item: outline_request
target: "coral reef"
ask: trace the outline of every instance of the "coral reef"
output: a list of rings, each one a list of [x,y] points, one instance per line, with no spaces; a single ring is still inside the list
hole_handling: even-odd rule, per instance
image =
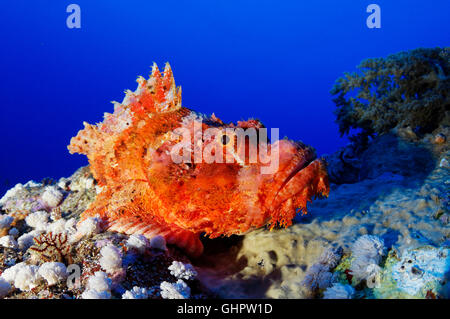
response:
[[[394,253],[390,254],[382,273],[382,279],[380,284],[374,291],[375,298],[418,298],[422,299],[429,298],[450,298],[450,286],[448,282],[450,271],[450,248],[440,247],[424,246],[418,248],[405,250],[400,256]]]
[[[399,135],[386,134],[371,141],[366,151],[354,157],[372,172],[352,184],[332,185],[332,191],[329,198],[315,201],[309,208],[309,215],[295,217],[292,227],[270,231],[259,229],[241,236],[219,239],[204,239],[205,253],[198,259],[189,259],[173,245],[166,245],[164,237],[156,236],[149,240],[137,234],[130,236],[107,231],[100,217],[90,217],[78,223],[80,215],[95,198],[97,186],[85,169],[80,169],[72,176],[56,182],[65,194],[56,218],[39,206],[40,197],[48,185],[31,183],[4,201],[8,209],[1,212],[0,216],[7,241],[16,240],[19,247],[0,247],[0,295],[4,298],[199,298],[207,297],[320,298],[448,298],[448,273],[445,273],[447,259],[443,257],[449,237],[449,169],[438,164],[443,160],[449,160],[449,142],[435,143],[435,136],[441,134],[448,136],[449,132],[444,126],[433,133],[412,142]],[[58,268],[43,265],[57,262],[55,257],[51,261],[29,248],[36,245],[34,238],[48,237],[51,230],[53,237],[59,234],[66,236],[71,248],[72,265],[80,266],[81,277],[73,282],[66,282],[62,265]],[[420,165],[400,165],[391,162],[376,166],[377,158],[384,158],[382,154],[371,149],[378,147],[391,154],[396,153],[399,144],[404,157],[415,163],[429,164],[425,171],[415,172]],[[89,280],[98,272],[104,272],[109,283],[105,289],[90,289]],[[365,255],[371,258],[360,258],[368,273],[376,276],[359,276],[353,273],[356,257]],[[390,252],[384,257],[381,240]],[[70,274],[68,261],[65,259],[61,262]],[[83,185],[75,190],[69,189],[71,185]],[[406,271],[400,271],[403,264]]]
[[[236,133],[228,133],[230,129],[255,129],[254,134],[263,125],[257,120],[240,121],[237,125],[224,123],[214,115],[210,119],[181,106],[181,89],[176,87],[170,66],[167,63],[162,75],[155,64],[149,79],[138,78],[138,87],[135,92],[128,91],[122,103],[115,103],[114,114],[105,114],[104,121],[96,126],[84,123],[85,127],[72,139],[68,148],[71,153],[87,154],[92,172],[101,189],[94,203],[83,213],[82,218],[100,216],[108,221],[109,229],[120,232],[142,234],[150,239],[156,235],[163,235],[168,244],[176,244],[194,256],[200,255],[203,248],[198,235],[204,233],[211,238],[241,234],[263,226],[289,226],[298,209],[307,212],[307,202],[320,195],[328,196],[328,182],[324,163],[315,157],[314,151],[305,145],[284,139],[270,144],[262,135],[257,143],[248,142],[239,143]],[[261,175],[268,167],[267,161],[261,160],[261,156],[254,161],[251,156],[262,153],[264,148],[268,154],[279,154],[279,169]],[[199,148],[202,154],[214,155],[215,162],[211,163],[206,159],[198,161],[195,154]],[[195,150],[188,155],[189,162],[176,162],[172,156],[186,156],[185,149]],[[189,134],[188,143],[184,139],[185,133]],[[200,134],[202,139],[191,138]],[[225,158],[234,158],[231,162]],[[212,129],[217,134],[211,135]]]
[[[450,99],[448,93],[450,89],[450,48],[439,48],[427,49],[421,48],[414,50],[391,55],[386,58],[377,58],[364,60],[358,67],[359,71],[351,74],[347,73],[336,82],[330,93],[337,96],[334,100],[337,106],[335,113],[341,134],[349,133],[353,129],[362,129],[362,135],[383,134],[396,127],[410,127],[414,130],[423,133],[431,132],[441,124],[448,125],[450,119],[449,115]]]
[[[66,185],[65,196],[56,208],[66,207],[52,216],[42,208],[36,209],[31,200],[27,210],[18,215],[13,211],[0,213],[3,229],[8,234],[0,238],[5,247],[0,245],[0,298],[62,298],[67,299],[144,298],[161,299],[161,283],[165,282],[180,290],[182,296],[200,298],[210,294],[197,280],[195,269],[176,247],[167,247],[163,236],[154,236],[151,241],[141,235],[128,236],[106,231],[100,218],[91,217],[79,222],[75,198],[79,198],[81,205],[85,205],[86,201],[80,197],[73,197],[73,193],[90,193],[97,187],[96,183],[82,183],[77,180],[90,180],[87,174],[80,174],[80,170],[68,178],[61,178],[57,185]],[[17,196],[29,196],[29,190],[24,190],[20,187],[15,187],[23,191],[11,196],[3,203],[12,209],[20,200]],[[41,195],[49,185],[33,183],[33,201],[41,201]],[[69,185],[83,185],[92,189],[71,190]],[[180,277],[188,282],[182,284],[176,282]]]

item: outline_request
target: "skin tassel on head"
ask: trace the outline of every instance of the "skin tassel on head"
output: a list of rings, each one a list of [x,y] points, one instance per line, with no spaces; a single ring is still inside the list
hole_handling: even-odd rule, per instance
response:
[[[176,245],[192,256],[199,256],[204,249],[198,235],[204,234],[212,238],[237,234],[243,234],[266,225],[271,229],[277,226],[286,227],[290,226],[298,208],[305,214],[307,202],[318,196],[327,196],[330,190],[324,161],[315,158],[314,150],[303,144],[284,139],[270,143],[261,133],[264,127],[257,119],[226,124],[214,115],[207,117],[181,106],[181,88],[176,86],[170,66],[166,64],[163,74],[154,64],[149,80],[139,77],[136,92],[127,91],[122,103],[114,102],[113,114],[105,113],[103,122],[96,125],[84,124],[84,128],[72,139],[68,148],[71,153],[87,154],[93,176],[102,188],[95,201],[82,215],[82,219],[98,215],[107,221],[111,230],[132,234],[142,234],[149,238],[162,234],[168,243]],[[270,172],[267,160],[262,160],[265,153],[269,158],[277,160],[278,168]],[[240,141],[239,132],[249,133],[247,137]],[[181,162],[173,159],[179,157],[184,156]],[[253,137],[257,139],[257,143],[252,142]],[[192,150],[186,157],[186,150]],[[187,140],[183,134],[190,136]]]

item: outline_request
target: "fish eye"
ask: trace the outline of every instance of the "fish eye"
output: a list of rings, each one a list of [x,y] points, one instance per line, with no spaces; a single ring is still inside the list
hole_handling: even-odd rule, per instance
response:
[[[230,137],[228,135],[224,134],[223,136],[222,134],[221,140],[222,144],[226,146],[228,143],[229,145],[230,139]]]

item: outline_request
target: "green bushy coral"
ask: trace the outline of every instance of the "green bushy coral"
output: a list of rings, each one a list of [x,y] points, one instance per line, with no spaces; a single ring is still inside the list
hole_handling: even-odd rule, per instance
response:
[[[341,135],[348,134],[351,129],[362,129],[362,136],[386,133],[396,127],[409,127],[423,133],[430,132],[441,124],[448,124],[450,101],[449,93],[450,89],[450,47],[445,48],[421,48],[388,56],[387,58],[376,58],[364,60],[358,67],[359,72],[347,73],[337,80],[331,91],[337,108],[335,112]]]

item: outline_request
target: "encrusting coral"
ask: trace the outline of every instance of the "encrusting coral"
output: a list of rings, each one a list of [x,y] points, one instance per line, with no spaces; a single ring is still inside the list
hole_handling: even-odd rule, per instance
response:
[[[123,103],[115,103],[114,114],[105,114],[104,121],[96,126],[84,123],[85,127],[72,139],[68,148],[71,153],[87,154],[92,172],[98,184],[100,191],[95,201],[82,215],[83,219],[97,215],[109,222],[109,229],[130,234],[142,234],[150,239],[157,235],[162,235],[168,244],[175,244],[193,256],[201,254],[203,249],[198,235],[203,232],[211,238],[244,233],[263,226],[290,226],[298,210],[306,213],[308,201],[317,196],[328,196],[329,188],[324,161],[315,158],[315,152],[303,144],[284,139],[270,144],[266,138],[259,138],[257,154],[262,154],[262,147],[269,156],[279,149],[279,169],[272,173],[261,174],[261,168],[267,168],[269,164],[259,159],[254,162],[250,160],[250,142],[235,146],[237,137],[223,133],[227,129],[258,129],[263,127],[259,121],[251,120],[225,124],[214,115],[207,118],[181,106],[181,89],[176,87],[170,66],[167,64],[162,75],[155,64],[149,79],[138,78],[138,89],[134,92],[128,91]],[[195,154],[188,155],[194,161],[175,163],[170,154],[180,154],[174,149],[185,141],[175,130],[184,129],[196,137],[198,124],[202,138],[183,145],[192,150],[199,149],[214,156],[222,152],[224,158],[231,154],[236,161],[209,163],[195,160]],[[208,128],[216,128],[222,135],[205,136]],[[240,156],[239,147],[244,147],[244,156]]]
[[[351,129],[362,129],[359,139],[369,135],[385,133],[396,127],[409,127],[424,134],[433,131],[441,122],[448,125],[449,121],[450,98],[448,92],[450,92],[450,48],[437,48],[427,49],[421,48],[413,50],[391,55],[386,58],[365,59],[358,67],[359,72],[347,73],[336,81],[331,93],[336,96],[334,101],[337,106],[336,114],[341,134],[348,134]]]

